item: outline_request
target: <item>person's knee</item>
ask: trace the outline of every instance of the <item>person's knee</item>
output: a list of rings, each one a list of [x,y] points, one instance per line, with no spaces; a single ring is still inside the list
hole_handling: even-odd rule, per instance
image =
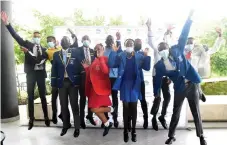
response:
[[[90,110],[92,111],[90,112],[97,113],[98,109],[99,108],[91,108]]]

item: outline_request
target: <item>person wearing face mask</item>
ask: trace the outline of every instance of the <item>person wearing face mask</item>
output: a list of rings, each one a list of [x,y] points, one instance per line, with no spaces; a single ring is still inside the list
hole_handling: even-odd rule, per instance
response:
[[[40,43],[40,33],[37,31],[33,33],[33,36],[32,41],[26,40],[25,40],[18,35],[13,28],[9,22],[7,14],[3,11],[1,13],[1,18],[2,20],[9,32],[12,36],[18,43],[21,47],[24,52],[25,56],[24,69],[25,74],[26,72],[26,78],[28,98],[28,109],[29,119],[28,130],[32,129],[34,120],[35,120],[34,115],[34,91],[36,83],[37,83],[38,88],[43,110],[45,122],[46,126],[50,126],[50,122],[48,116],[47,104],[46,97],[46,90],[45,79],[47,76],[45,67],[45,63],[47,58],[46,49],[41,46]]]
[[[49,36],[47,37],[47,41],[48,49],[46,50],[47,56],[48,54],[48,59],[51,63],[52,65],[53,61],[53,54],[56,52],[61,50],[61,47],[57,46],[56,43],[56,38],[53,36]],[[51,100],[52,104],[51,102],[52,106],[52,122],[55,124],[57,124],[58,120],[57,119],[57,105],[58,89],[56,87],[52,87],[52,91],[51,92],[52,96]],[[59,117],[61,119],[62,119],[62,115],[60,112]]]
[[[166,140],[165,144],[172,144],[176,140],[175,135],[176,128],[179,122],[180,114],[184,99],[187,98],[191,112],[193,116],[196,129],[196,133],[200,140],[200,145],[207,145],[206,141],[204,137],[203,132],[202,122],[200,114],[199,100],[200,94],[198,90],[199,88],[199,83],[201,83],[201,79],[199,75],[186,58],[185,59],[184,53],[185,47],[192,22],[191,18],[194,12],[193,9],[190,13],[182,31],[177,44],[172,46],[170,49],[167,43],[161,42],[158,47],[158,52],[162,58],[154,66],[154,73],[153,84],[154,96],[156,97],[160,96],[160,92],[162,81],[163,76],[167,76],[173,81],[174,85],[174,105],[173,112],[170,124],[169,129],[168,139]]]
[[[59,95],[61,108],[63,124],[63,128],[61,133],[60,136],[62,136],[66,134],[68,129],[71,127],[70,120],[70,113],[68,107],[68,98],[69,98],[73,115],[74,121],[74,125],[75,129],[74,133],[74,137],[78,137],[80,133],[80,129],[79,131],[80,125],[79,107],[78,100],[78,94],[80,82],[80,75],[81,71],[80,66],[80,62],[77,57],[75,50],[77,50],[69,47],[71,46],[69,37],[65,36],[64,36],[61,41],[62,50],[54,53],[52,67],[51,79],[51,83],[52,87],[60,89],[59,90]]]
[[[163,96],[164,101],[163,99],[161,114],[158,118],[158,119],[165,130],[166,129],[168,128],[165,118],[165,116],[167,112],[167,110],[171,97],[169,85],[171,83],[170,79],[166,76],[163,76],[161,85],[161,89]],[[162,60],[167,60],[169,55],[169,50],[165,50],[159,53],[158,51],[158,47],[154,45],[154,37],[151,28],[151,21],[149,18],[146,24],[148,28],[148,44],[150,45],[154,52],[154,65],[162,58],[164,59]],[[157,114],[160,106],[161,100],[161,96],[158,96],[154,98],[153,105],[150,112],[153,116],[152,121],[151,119],[153,129],[157,131],[158,131]],[[164,36],[164,42],[168,36],[165,35],[170,34],[171,34],[171,30],[172,29],[168,28]],[[153,73],[153,79],[154,77],[154,72]],[[170,41],[169,41],[167,42],[172,42]],[[152,70],[154,71],[154,69]],[[159,93],[161,93],[160,91]],[[153,80],[154,82],[154,79]]]
[[[90,40],[89,36],[86,35],[82,37],[82,40],[83,46],[77,48],[76,51],[77,58],[82,62],[83,60],[87,60],[89,64],[90,64],[94,61],[95,57],[94,51],[90,47],[91,40]],[[79,88],[80,100],[80,119],[81,117],[80,124],[83,129],[87,128],[86,127],[85,120],[84,121],[85,113],[86,100],[85,89],[85,85],[86,73],[82,65],[83,64],[78,64],[80,65],[81,75],[81,83]],[[91,124],[95,126],[96,124],[93,118],[93,114],[89,108],[88,110],[88,115],[86,117],[90,122]]]
[[[117,128],[118,128],[119,123],[117,119],[118,115],[118,91],[116,90],[112,90],[111,93],[113,104],[114,112],[115,110],[113,117],[114,123],[114,127]],[[106,47],[104,53],[105,56],[108,57],[109,57],[110,54],[113,49],[112,47],[114,43],[114,40],[113,36],[109,35],[108,35],[105,42],[106,43]],[[110,80],[111,84],[111,86],[112,88],[117,78],[118,74],[118,69],[116,68],[110,68],[109,75]],[[116,35],[117,38],[116,43],[118,48],[119,46],[118,53],[122,52],[121,45],[121,37],[120,32],[117,32]]]
[[[104,54],[104,48],[102,44],[97,44],[95,47],[94,51],[96,52],[97,56],[90,66],[86,60],[85,59],[82,63],[83,67],[85,68],[86,74],[86,87],[85,91],[88,98],[88,106],[91,110],[93,112],[97,115],[104,125],[104,129],[103,136],[105,136],[108,134],[109,130],[112,126],[112,121],[111,116],[112,116],[111,112],[114,112],[114,108],[108,106],[111,106],[112,104],[110,99],[109,96],[111,92],[111,83],[109,77],[108,59]],[[107,118],[104,113],[109,113],[110,119]]]
[[[141,73],[140,71],[142,81],[141,84],[141,88],[142,100],[140,100],[141,104],[141,109],[142,107],[144,121],[143,128],[146,129],[148,128],[148,111],[147,104],[145,96],[145,85],[143,72],[141,69]],[[134,51],[137,53],[139,53],[143,55],[144,53],[145,52],[141,51],[142,46],[142,42],[141,39],[135,39],[135,44]]]
[[[120,90],[120,99],[123,103],[123,116],[124,128],[123,137],[125,142],[128,142],[129,138],[128,133],[128,121],[129,117],[131,117],[131,121],[130,124],[132,124],[131,138],[133,142],[137,141],[136,136],[136,132],[137,110],[137,101],[142,99],[141,92],[141,84],[142,80],[141,75],[141,69],[148,70],[146,71],[150,70],[150,57],[149,57],[147,52],[144,52],[144,55],[137,53],[134,52],[134,40],[130,39],[127,39],[124,44],[125,44],[126,49],[125,51],[118,54],[117,52],[119,48],[113,45],[113,49],[110,54],[109,57],[108,63],[110,68],[118,68],[118,77],[115,82],[112,89],[115,90]]]

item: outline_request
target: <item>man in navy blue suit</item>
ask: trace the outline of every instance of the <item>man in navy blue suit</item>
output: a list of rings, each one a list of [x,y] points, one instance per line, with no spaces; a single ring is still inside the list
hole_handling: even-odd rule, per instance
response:
[[[47,76],[45,67],[45,63],[47,58],[46,49],[41,46],[40,43],[40,33],[38,32],[34,32],[32,41],[25,40],[18,35],[13,28],[10,23],[9,23],[7,14],[5,12],[1,12],[1,18],[5,25],[8,30],[12,36],[17,42],[21,47],[25,54],[24,71],[26,74],[27,91],[28,95],[28,105],[29,119],[28,130],[32,129],[34,120],[35,120],[34,115],[34,93],[36,82],[38,87],[38,88],[43,110],[45,121],[46,126],[50,126],[50,122],[48,116],[47,104],[46,97],[46,92],[45,79]]]
[[[195,70],[188,60],[184,57],[184,51],[190,29],[192,22],[191,18],[194,12],[195,11],[191,11],[189,16],[184,26],[178,41],[178,44],[173,46],[169,49],[168,43],[161,42],[158,47],[158,52],[162,58],[154,66],[154,76],[153,80],[154,94],[155,97],[159,97],[160,93],[161,85],[163,76],[167,76],[173,81],[174,85],[174,104],[173,113],[170,124],[168,138],[165,143],[170,144],[176,140],[175,135],[175,131],[180,118],[180,114],[184,99],[187,98],[193,116],[196,129],[196,133],[200,140],[200,145],[207,145],[206,141],[204,138],[203,131],[202,122],[200,114],[199,101],[200,95],[199,88],[199,84],[201,81],[199,74]]]
[[[71,127],[70,120],[70,113],[68,107],[68,95],[70,101],[71,107],[73,114],[75,130],[74,133],[74,137],[78,137],[80,133],[80,119],[79,112],[78,97],[78,93],[80,82],[80,71],[81,73],[80,63],[76,57],[76,53],[74,48],[70,48],[71,44],[70,43],[70,39],[66,36],[64,36],[61,41],[62,49],[63,50],[54,53],[53,60],[51,77],[51,81],[52,87],[56,87],[59,88],[59,95],[61,107],[62,117],[63,123],[63,127],[62,131],[60,135],[62,136],[66,134],[68,129]]]

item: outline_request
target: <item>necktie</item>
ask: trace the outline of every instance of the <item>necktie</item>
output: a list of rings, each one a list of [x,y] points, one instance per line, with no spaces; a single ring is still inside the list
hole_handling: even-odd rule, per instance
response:
[[[90,62],[88,52],[88,48],[84,49],[86,50],[86,61],[87,59],[90,65]]]
[[[66,66],[67,60],[67,55],[65,50],[63,53],[63,60]]]

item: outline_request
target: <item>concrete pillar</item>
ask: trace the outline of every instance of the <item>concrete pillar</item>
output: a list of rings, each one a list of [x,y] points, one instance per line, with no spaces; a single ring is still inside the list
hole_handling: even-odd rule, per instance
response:
[[[19,119],[18,99],[17,98],[16,78],[15,71],[15,61],[14,50],[13,39],[3,23],[1,23],[1,57],[0,55],[1,61],[1,123],[14,121]],[[12,19],[12,2],[10,1],[1,1],[1,10],[6,12],[10,19],[11,17]]]

